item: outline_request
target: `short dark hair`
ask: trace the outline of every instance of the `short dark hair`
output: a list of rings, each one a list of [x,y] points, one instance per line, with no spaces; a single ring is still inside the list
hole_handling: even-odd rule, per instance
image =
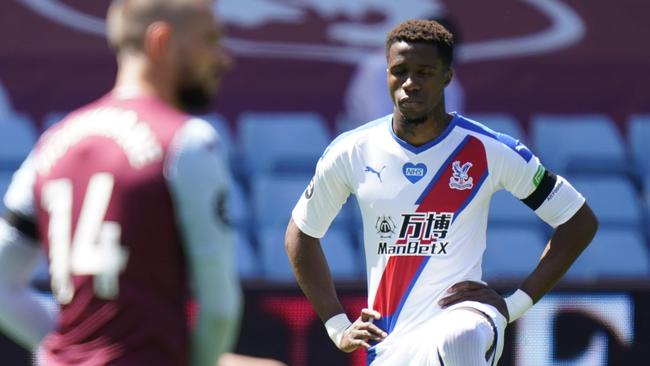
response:
[[[109,8],[107,18],[107,37],[109,45],[114,51],[119,52],[126,49],[133,50],[144,50],[144,38],[149,26],[157,20],[178,26],[193,19],[198,10],[192,6],[202,1],[200,0],[113,0]],[[209,4],[211,0],[204,0]]]
[[[454,37],[448,30],[437,21],[422,19],[415,19],[413,20],[408,20],[400,24],[391,30],[387,35],[385,47],[387,53],[390,48],[394,43],[402,41],[412,43],[427,43],[436,46],[443,61],[448,67],[452,65],[453,57]]]

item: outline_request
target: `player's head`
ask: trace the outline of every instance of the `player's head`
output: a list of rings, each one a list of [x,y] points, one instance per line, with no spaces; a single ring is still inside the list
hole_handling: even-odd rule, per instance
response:
[[[170,89],[174,102],[184,109],[192,109],[206,107],[216,94],[221,76],[230,66],[231,58],[221,47],[219,42],[222,32],[213,12],[213,2],[209,0],[114,0],[108,12],[107,25],[107,32],[109,44],[118,55],[118,63],[131,62],[134,58],[144,60],[148,67],[147,72],[154,75],[146,75],[157,80],[159,87]]]
[[[409,20],[400,24],[389,32],[386,39],[386,51],[388,66],[388,87],[395,106],[405,122],[416,124],[423,123],[439,108],[444,108],[444,89],[449,83],[453,75],[451,67],[453,56],[453,48],[454,42],[452,34],[438,22],[430,20]]]

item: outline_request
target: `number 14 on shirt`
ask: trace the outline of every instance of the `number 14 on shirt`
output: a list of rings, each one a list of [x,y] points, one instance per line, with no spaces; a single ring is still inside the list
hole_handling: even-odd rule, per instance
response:
[[[128,257],[128,252],[120,245],[121,229],[120,224],[104,220],[114,186],[114,177],[108,173],[96,173],[90,179],[82,206],[74,237],[71,237],[72,223],[73,186],[71,180],[66,178],[49,181],[43,187],[42,196],[43,206],[48,212],[50,216],[48,234],[50,245],[49,249],[51,282],[52,290],[57,299],[63,304],[69,303],[75,295],[71,275],[93,275],[95,293],[99,298],[110,299],[116,298],[119,292],[118,282],[120,273],[124,270]]]

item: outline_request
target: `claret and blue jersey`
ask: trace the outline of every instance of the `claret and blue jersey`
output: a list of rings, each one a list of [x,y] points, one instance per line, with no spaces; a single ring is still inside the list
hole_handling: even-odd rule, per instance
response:
[[[303,195],[293,211],[293,220],[305,234],[319,238],[323,236],[342,205],[351,193],[356,196],[362,214],[368,287],[368,306],[382,314],[382,319],[375,323],[390,334],[378,347],[387,347],[401,335],[414,329],[441,311],[437,303],[451,285],[464,280],[481,281],[481,259],[486,246],[486,227],[491,195],[501,189],[506,189],[519,199],[525,199],[535,191],[544,168],[527,147],[511,137],[495,132],[475,121],[454,113],[452,121],[440,136],[424,145],[415,147],[397,137],[392,128],[392,115],[386,116],[340,136],[328,147],[317,166],[310,197]],[[557,226],[570,218],[582,205],[584,198],[578,194],[568,202],[564,195],[561,213],[553,216],[539,215],[551,225]]]

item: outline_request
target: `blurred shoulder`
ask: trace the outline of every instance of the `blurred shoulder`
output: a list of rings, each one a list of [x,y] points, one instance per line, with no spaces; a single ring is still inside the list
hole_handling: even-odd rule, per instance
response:
[[[209,149],[215,148],[219,151],[221,145],[219,135],[213,126],[205,120],[197,117],[189,116],[188,117],[185,122],[176,132],[174,139],[174,148],[183,148],[183,150],[208,147]]]
[[[375,120],[371,121],[352,130],[343,133],[334,139],[326,149],[322,157],[324,157],[330,154],[339,154],[349,152],[354,149],[354,147],[371,139],[379,134],[386,134],[388,130],[387,126],[392,119],[392,114],[390,114]]]
[[[459,114],[454,114],[456,126],[482,141],[484,146],[490,151],[509,155],[513,153],[520,156],[527,162],[534,156],[527,146],[517,139],[507,134],[496,131],[479,122]]]

